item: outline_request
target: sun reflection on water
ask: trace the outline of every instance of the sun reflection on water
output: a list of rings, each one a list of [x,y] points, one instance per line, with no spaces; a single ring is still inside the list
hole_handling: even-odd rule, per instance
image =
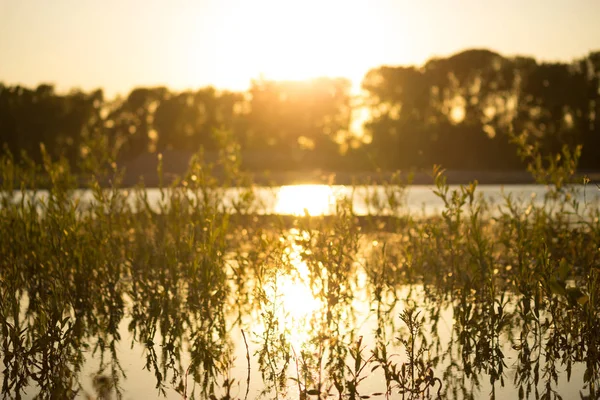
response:
[[[311,215],[322,215],[331,213],[335,208],[336,198],[331,187],[326,185],[291,185],[289,186],[282,186],[279,190],[275,207],[275,212],[279,214],[304,215],[306,211]]]
[[[309,316],[318,310],[321,304],[313,295],[310,285],[310,273],[307,264],[301,257],[302,247],[296,244],[292,244],[286,250],[286,257],[288,261],[293,268],[291,274],[280,276],[283,296],[283,305],[289,316],[295,320],[303,319]]]
[[[310,272],[307,263],[302,258],[303,247],[295,243],[291,243],[286,249],[284,255],[284,262],[288,262],[291,268],[289,274],[283,274],[279,276],[279,284],[281,288],[282,313],[282,317],[287,327],[290,328],[290,343],[295,347],[300,347],[309,340],[312,334],[311,323],[320,311],[323,305],[321,301],[315,297],[311,288],[310,279]]]
[[[295,349],[299,349],[310,340],[313,334],[312,326],[323,308],[323,302],[314,296],[311,286],[311,273],[309,267],[303,257],[304,248],[300,245],[293,242],[293,237],[300,233],[296,230],[292,230],[289,237],[280,239],[287,243],[281,254],[281,264],[276,268],[276,272],[267,282],[263,282],[264,298],[263,309],[272,310],[279,326],[285,334],[287,342]],[[259,332],[266,327],[257,327]]]

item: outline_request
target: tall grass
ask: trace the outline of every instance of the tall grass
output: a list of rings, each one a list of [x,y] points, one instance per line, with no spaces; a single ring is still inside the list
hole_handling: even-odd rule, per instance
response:
[[[445,205],[438,216],[422,218],[404,212],[403,198],[407,183],[398,175],[379,192],[366,192],[370,213],[365,219],[355,216],[351,199],[340,199],[332,218],[304,216],[293,220],[259,217],[251,179],[240,170],[239,151],[225,136],[220,161],[213,166],[204,162],[201,151],[193,158],[187,173],[165,186],[161,161],[158,168],[160,200],[152,205],[143,183],[126,190],[121,187],[121,173],[101,138],[91,144],[83,178],[71,173],[65,160],[53,160],[45,154],[43,166],[25,160],[18,163],[6,152],[0,160],[0,333],[4,398],[35,394],[42,398],[71,398],[84,393],[83,366],[90,355],[100,363],[93,382],[100,398],[110,392],[121,398],[127,391],[127,375],[119,350],[125,322],[133,340],[130,346],[142,345],[146,369],[152,372],[158,396],[176,392],[183,398],[329,398],[476,398],[485,385],[493,398],[504,386],[513,385],[520,397],[560,398],[559,377],[580,368],[581,391],[598,397],[600,378],[600,313],[599,210],[597,204],[580,204],[568,183],[575,170],[580,149],[545,162],[531,150],[530,172],[550,188],[543,204],[506,195],[502,204],[490,204],[478,195],[476,182],[451,191],[441,168],[434,167],[435,193]],[[307,288],[319,306],[298,325],[291,320],[282,279],[291,276]],[[236,376],[236,368],[247,361],[235,357],[236,346],[244,346],[249,367]],[[223,188],[230,186],[240,187],[240,195],[229,205]],[[300,278],[292,250],[308,271]],[[92,201],[84,200],[78,188],[85,181]],[[309,333],[301,340],[293,339],[300,328]],[[244,344],[233,339],[244,331]]]

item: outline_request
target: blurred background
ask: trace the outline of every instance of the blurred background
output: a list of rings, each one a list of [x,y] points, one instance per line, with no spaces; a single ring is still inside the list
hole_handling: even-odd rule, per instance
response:
[[[101,2],[66,0],[44,1],[28,0],[0,2],[0,142],[18,157],[24,149],[36,162],[41,156],[39,145],[42,141],[51,155],[66,157],[76,171],[89,151],[85,143],[100,134],[118,153],[117,160],[136,176],[155,172],[156,153],[162,153],[168,172],[183,172],[191,155],[203,146],[210,161],[222,144],[214,132],[227,132],[227,141],[241,145],[242,165],[247,170],[309,174],[317,171],[351,175],[367,171],[405,169],[429,169],[434,162],[452,170],[507,172],[525,169],[513,143],[517,136],[540,146],[543,154],[556,154],[564,146],[584,145],[579,168],[586,171],[600,170],[600,51],[600,2],[593,0],[540,0],[495,2],[436,0],[415,1],[393,0],[317,1],[241,0],[111,1]]]

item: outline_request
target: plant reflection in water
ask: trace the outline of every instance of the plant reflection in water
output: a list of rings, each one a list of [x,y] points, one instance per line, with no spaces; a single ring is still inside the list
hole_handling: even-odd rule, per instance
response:
[[[375,214],[358,219],[347,200],[336,199],[331,217],[248,218],[250,192],[240,198],[236,213],[224,214],[222,192],[201,164],[192,164],[189,178],[161,190],[160,211],[150,208],[143,186],[128,193],[91,185],[96,202],[84,211],[72,196],[74,184],[66,166],[48,161],[45,167],[53,183],[46,201],[41,205],[15,199],[5,159],[0,213],[2,390],[5,397],[71,398],[93,391],[105,398],[109,391],[119,397],[163,395],[173,398],[231,399],[278,398],[431,398],[532,397],[551,398],[579,396],[579,392],[597,396],[600,379],[600,279],[598,253],[600,234],[598,209],[578,204],[567,188],[556,189],[543,205],[518,204],[508,195],[497,217],[490,218],[491,207],[475,195],[476,184],[450,191],[440,170],[436,171],[436,193],[446,205],[440,216],[422,219],[401,215],[400,196],[390,187],[382,204],[391,204],[384,232]],[[26,179],[37,179],[34,172],[22,174],[23,187],[37,187]],[[137,379],[139,354],[149,375]],[[232,185],[243,188],[246,181],[231,181]]]

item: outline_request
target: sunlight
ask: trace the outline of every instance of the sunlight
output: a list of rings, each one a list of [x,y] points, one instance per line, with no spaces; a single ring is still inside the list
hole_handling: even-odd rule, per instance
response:
[[[305,79],[320,76],[345,76],[358,80],[365,73],[362,69],[353,71],[351,67],[357,63],[348,62],[358,54],[352,49],[360,39],[358,32],[352,25],[354,21],[361,21],[360,8],[351,6],[346,1],[336,0],[326,2],[314,0],[298,2],[292,7],[287,3],[274,0],[259,1],[255,9],[255,16],[264,15],[277,15],[276,19],[271,20],[264,24],[254,27],[254,31],[260,39],[258,51],[261,61],[261,71],[268,79],[287,80]]]
[[[335,208],[336,199],[331,187],[326,185],[292,185],[288,186],[282,186],[279,190],[277,197],[275,208],[275,213],[279,214],[298,215],[304,215],[306,212],[312,216],[330,214]]]
[[[294,346],[299,347],[312,336],[311,326],[308,322],[314,313],[318,312],[322,305],[320,301],[314,297],[310,285],[310,272],[306,262],[302,260],[301,254],[303,247],[292,242],[285,252],[284,261],[290,264],[293,268],[289,274],[279,276],[279,284],[281,288],[282,298],[281,298],[286,325],[293,327],[290,333],[290,341]]]
[[[251,2],[232,0],[229,7],[215,7],[212,18],[207,21],[208,26],[197,26],[187,40],[181,41],[179,47],[187,49],[188,65],[185,79],[193,81],[200,79],[197,71],[206,68],[208,54],[189,50],[196,47],[195,42],[202,40],[210,30],[219,38],[211,53],[213,58],[209,64],[220,66],[211,73],[219,75],[213,79],[218,86],[246,90],[251,79],[284,80],[304,80],[319,77],[345,77],[351,80],[353,93],[358,93],[363,75],[385,55],[385,43],[377,40],[385,34],[376,22],[381,20],[381,10],[369,6],[368,2],[348,2],[341,0],[322,1],[312,0],[291,3],[274,0],[258,0]],[[409,51],[400,42],[403,52]]]
[[[283,277],[282,287],[284,308],[291,317],[296,320],[305,318],[319,309],[320,303],[313,295],[310,286],[310,273],[306,262],[302,260],[301,254],[302,246],[292,243],[286,250],[286,255],[287,261],[295,268],[290,275]]]
[[[295,348],[300,349],[314,334],[312,328],[315,318],[319,318],[319,313],[323,306],[323,302],[314,296],[311,287],[310,271],[308,265],[302,258],[303,246],[294,243],[290,237],[280,239],[289,243],[281,255],[281,266],[270,278],[263,282],[264,298],[263,310],[272,313],[280,329],[279,333],[285,334],[286,339]],[[264,334],[266,326],[262,325],[256,325],[253,330],[259,334]],[[292,230],[291,236],[301,234],[296,230]]]
[[[310,288],[301,280],[287,276],[282,278],[281,286],[283,295],[282,301],[284,309],[290,316],[294,320],[298,320],[308,317],[318,306],[318,302],[313,297]]]

